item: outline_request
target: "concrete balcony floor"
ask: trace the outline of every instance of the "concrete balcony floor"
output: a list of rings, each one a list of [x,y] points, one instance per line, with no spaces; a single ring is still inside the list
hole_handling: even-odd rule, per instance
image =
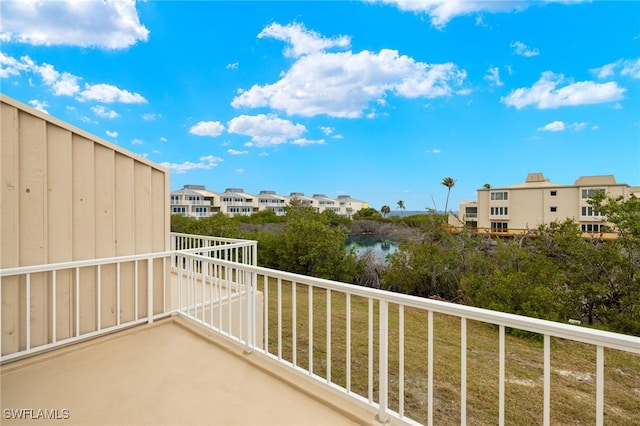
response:
[[[243,348],[185,319],[172,317],[163,320],[4,365],[0,368],[2,424],[129,425],[316,425],[371,424],[375,414],[364,406],[258,353],[243,355]],[[6,409],[36,409],[68,410],[69,418],[52,421],[7,419]]]

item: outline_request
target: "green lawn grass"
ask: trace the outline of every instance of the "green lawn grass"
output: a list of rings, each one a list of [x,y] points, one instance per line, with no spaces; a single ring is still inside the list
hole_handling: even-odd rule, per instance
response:
[[[596,348],[589,345],[551,338],[551,424],[595,424]],[[543,419],[543,341],[535,336],[523,337],[506,334],[505,401],[505,424],[541,424]],[[467,321],[467,420],[469,424],[492,425],[498,422],[499,365],[498,360],[499,333],[496,326],[474,321]],[[439,425],[460,424],[461,352],[461,322],[459,318],[434,313],[434,422]],[[406,416],[422,423],[427,421],[428,341],[428,315],[426,311],[410,308],[404,308],[404,388],[403,409]],[[605,349],[605,423],[620,425],[640,424],[640,356]],[[371,393],[374,401],[378,401],[378,302],[373,303],[373,386],[370,391],[368,371],[369,301],[354,295],[351,299],[351,375],[350,390],[366,397]],[[279,342],[282,347],[282,358],[293,363],[293,287],[291,282],[282,281],[278,297],[278,280],[268,279],[268,351],[277,355]],[[331,381],[347,388],[346,327],[346,295],[331,291],[331,312],[330,367]],[[327,290],[315,288],[312,295],[313,373],[327,378]],[[309,295],[307,286],[298,284],[295,288],[296,307],[295,336],[296,353],[295,364],[305,369],[309,368]],[[400,411],[399,332],[399,306],[389,304],[389,407],[396,411]],[[280,343],[277,323],[279,296],[281,303],[282,333]],[[259,290],[265,292],[263,277],[259,277]]]

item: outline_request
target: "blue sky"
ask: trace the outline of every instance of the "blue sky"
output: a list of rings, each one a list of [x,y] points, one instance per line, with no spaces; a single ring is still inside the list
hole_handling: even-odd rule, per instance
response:
[[[219,192],[237,186],[252,194],[261,191],[323,193],[331,197],[346,193],[377,208],[404,200],[407,210],[444,209],[447,190],[440,183],[445,176],[456,180],[448,206],[455,210],[460,200],[475,199],[477,189],[487,182],[495,187],[523,182],[528,172],[542,172],[555,183],[571,184],[581,175],[614,174],[618,182],[640,186],[640,1],[609,1],[401,1],[254,2],[12,1],[0,2],[0,91],[171,169],[171,189],[193,182]]]

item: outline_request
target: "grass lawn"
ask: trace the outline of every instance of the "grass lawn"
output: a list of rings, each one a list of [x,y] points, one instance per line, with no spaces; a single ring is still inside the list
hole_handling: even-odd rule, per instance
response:
[[[326,290],[314,288],[312,296],[313,373],[326,378],[328,370],[327,361],[330,346],[330,379],[339,386],[347,387],[347,367],[351,372],[349,389],[365,397],[371,394],[374,401],[378,401],[378,302],[373,302],[373,380],[369,388],[369,301],[361,297],[351,296],[351,361],[347,366],[347,298],[343,293],[331,292],[329,305]],[[399,400],[400,388],[404,388],[403,409],[406,416],[422,423],[427,421],[428,342],[428,316],[426,311],[410,308],[404,308],[404,380],[400,380],[399,306],[389,304],[389,407],[400,412]],[[551,338],[551,424],[595,424],[596,348],[588,345]],[[541,336],[520,337],[506,334],[505,401],[505,424],[542,424],[543,418],[543,345]],[[499,368],[498,359],[498,327],[480,322],[467,321],[467,423],[497,425],[498,417]],[[434,313],[434,422],[439,425],[460,424],[461,350],[461,322],[459,318]],[[640,425],[640,356],[605,349],[605,423],[619,425]],[[294,333],[293,310],[294,287],[291,282],[282,281],[278,293],[278,280],[268,279],[268,351],[277,355],[280,344],[283,359],[293,362]],[[309,368],[309,295],[308,286],[297,284],[295,288],[296,311],[295,330],[295,364],[305,369]],[[331,309],[331,339],[327,342],[327,306]],[[282,325],[281,342],[278,336],[278,300],[281,304]],[[264,278],[259,278],[259,290],[265,292]]]

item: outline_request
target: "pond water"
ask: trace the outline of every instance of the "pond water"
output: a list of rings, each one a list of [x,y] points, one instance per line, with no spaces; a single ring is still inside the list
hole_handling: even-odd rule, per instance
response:
[[[348,236],[345,242],[346,249],[349,250],[354,249],[356,254],[360,255],[368,251],[372,251],[373,253],[381,262],[385,263],[387,255],[393,254],[399,250],[399,245],[395,242],[378,235],[365,234],[367,235],[352,235]]]

